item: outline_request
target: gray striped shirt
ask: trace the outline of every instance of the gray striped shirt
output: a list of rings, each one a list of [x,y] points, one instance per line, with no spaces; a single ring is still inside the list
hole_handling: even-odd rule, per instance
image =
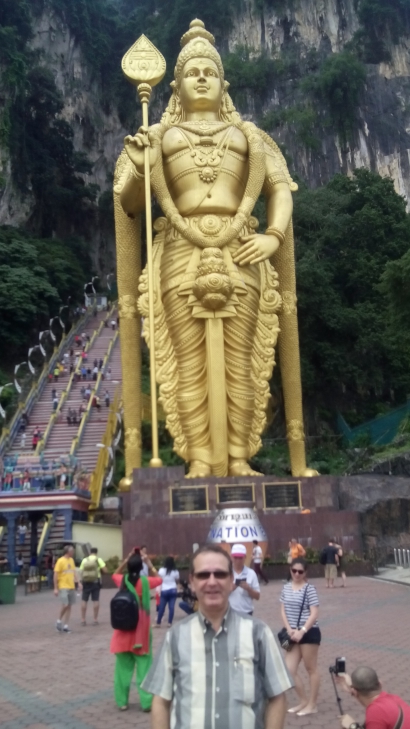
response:
[[[185,619],[168,631],[162,646],[143,684],[145,690],[172,702],[171,715],[171,729],[264,729],[264,714],[267,700],[279,695],[293,686],[276,642],[269,627],[261,621],[228,608],[221,627],[216,634],[209,622],[198,612]]]

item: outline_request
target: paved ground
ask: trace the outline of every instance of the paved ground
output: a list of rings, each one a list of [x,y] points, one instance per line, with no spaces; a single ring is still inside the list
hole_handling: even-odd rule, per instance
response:
[[[58,606],[57,599],[48,592],[26,596],[19,594],[16,606],[0,606],[0,729],[102,729],[149,728],[149,717],[140,711],[135,687],[132,692],[129,712],[119,713],[114,705],[112,694],[113,657],[108,652],[110,633],[108,607],[113,591],[105,590],[102,594],[101,625],[81,628],[78,604],[74,609],[71,635],[61,635],[54,630],[54,622]],[[326,590],[323,580],[315,580],[321,602],[320,621],[324,639],[320,652],[322,680],[318,715],[304,718],[290,717],[286,726],[338,728],[337,709],[328,669],[338,655],[346,655],[348,671],[360,664],[367,664],[377,668],[384,687],[401,695],[405,700],[410,701],[410,687],[408,676],[410,661],[410,632],[407,627],[410,595],[408,587],[364,578],[352,578],[346,589]],[[281,627],[278,602],[282,583],[274,583],[262,589],[262,596],[255,613],[269,624],[275,632]],[[360,721],[363,717],[362,711],[350,696],[344,699],[344,707]],[[162,629],[154,631],[155,647],[162,640]],[[177,609],[177,620],[183,617]]]
[[[410,586],[410,568],[406,568],[399,566],[392,566],[380,568],[377,577],[378,579],[406,585]]]

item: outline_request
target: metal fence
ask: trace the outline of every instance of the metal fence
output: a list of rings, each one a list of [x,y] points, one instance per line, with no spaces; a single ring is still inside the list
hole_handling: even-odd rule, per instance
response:
[[[398,566],[410,568],[410,549],[394,548],[393,553],[394,551],[394,557],[395,565]]]
[[[337,422],[339,431],[350,444],[355,442],[359,437],[367,437],[372,444],[383,445],[389,444],[398,434],[403,421],[410,417],[410,399],[408,399],[405,405],[399,407],[382,416],[378,417],[351,429],[339,412],[337,418]]]

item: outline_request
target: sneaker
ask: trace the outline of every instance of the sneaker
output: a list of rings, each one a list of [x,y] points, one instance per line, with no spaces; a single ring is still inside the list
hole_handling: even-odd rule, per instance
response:
[[[62,624],[60,620],[57,620],[56,623],[56,629],[58,632],[62,632]]]
[[[119,707],[120,712],[121,711],[125,711],[128,710],[128,705],[126,705]]]
[[[68,625],[65,625],[63,629],[63,632],[67,633],[71,633],[72,632],[70,628],[69,629]]]

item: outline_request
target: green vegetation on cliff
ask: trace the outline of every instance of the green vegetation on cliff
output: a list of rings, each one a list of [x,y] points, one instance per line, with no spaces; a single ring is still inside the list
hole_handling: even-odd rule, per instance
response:
[[[295,226],[300,333],[305,395],[312,397],[322,408],[327,403],[344,410],[350,425],[377,414],[377,402],[390,402],[393,391],[398,401],[403,401],[410,390],[410,303],[404,272],[409,269],[410,218],[406,212],[405,201],[395,193],[392,181],[362,169],[356,171],[354,179],[338,175],[327,185],[317,190],[301,189],[295,196]],[[400,326],[396,311],[403,315]],[[389,304],[394,310],[389,317]]]

